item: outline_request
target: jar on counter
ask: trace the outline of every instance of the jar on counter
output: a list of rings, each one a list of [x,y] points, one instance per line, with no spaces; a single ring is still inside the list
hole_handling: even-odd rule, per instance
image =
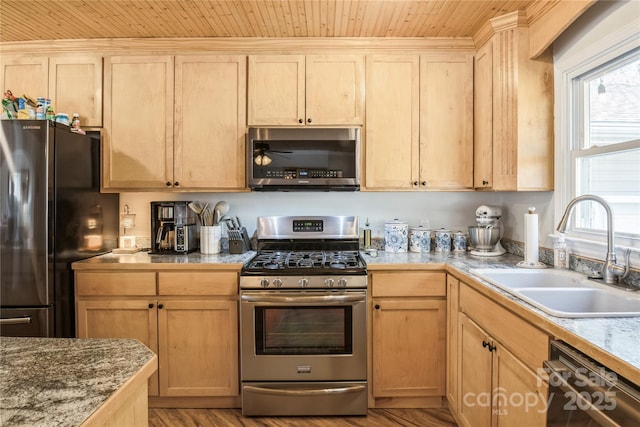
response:
[[[385,251],[398,253],[403,252],[407,252],[408,244],[408,222],[403,220],[396,219],[384,222],[385,238]]]
[[[451,250],[451,240],[452,236],[451,231],[443,228],[442,228],[435,231],[435,241],[436,245],[435,250],[439,252],[447,252]]]
[[[422,226],[410,227],[409,240],[409,250],[412,252],[429,252],[431,249],[431,231],[428,227]]]
[[[467,236],[464,232],[460,231],[459,231],[453,234],[453,251],[460,252],[465,252],[467,249]]]

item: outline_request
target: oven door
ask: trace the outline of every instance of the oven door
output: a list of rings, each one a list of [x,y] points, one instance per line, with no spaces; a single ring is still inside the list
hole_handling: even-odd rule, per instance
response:
[[[366,380],[366,290],[310,291],[241,291],[241,375],[243,381],[352,381]]]

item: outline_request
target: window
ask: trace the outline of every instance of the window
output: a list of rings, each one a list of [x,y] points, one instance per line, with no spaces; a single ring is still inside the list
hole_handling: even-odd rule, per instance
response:
[[[640,48],[637,48],[571,79],[571,102],[573,107],[571,149],[570,157],[572,197],[587,194],[598,195],[608,202],[614,214],[615,231],[618,236],[640,240]],[[575,206],[572,228],[579,234],[595,233],[602,234],[606,229],[606,212],[598,203],[584,202]]]

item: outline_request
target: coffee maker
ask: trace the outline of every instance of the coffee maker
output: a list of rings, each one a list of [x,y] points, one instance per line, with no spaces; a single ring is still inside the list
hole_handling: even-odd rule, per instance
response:
[[[151,254],[185,254],[194,251],[198,249],[198,222],[195,214],[188,206],[190,202],[174,201],[166,202],[151,202]]]

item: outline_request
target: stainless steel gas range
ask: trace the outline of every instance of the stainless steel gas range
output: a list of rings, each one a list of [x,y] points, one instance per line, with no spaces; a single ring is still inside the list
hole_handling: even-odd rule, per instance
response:
[[[366,264],[358,252],[358,220],[353,216],[258,217],[258,254],[242,268],[240,280],[242,412],[247,416],[354,415],[367,415],[366,325],[367,275]]]

